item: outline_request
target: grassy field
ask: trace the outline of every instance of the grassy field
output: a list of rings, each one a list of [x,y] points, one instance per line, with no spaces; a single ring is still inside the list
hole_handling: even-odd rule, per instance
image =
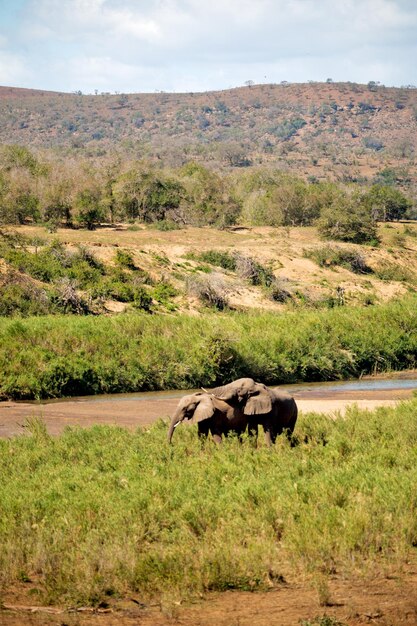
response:
[[[115,317],[94,317],[56,316],[21,319],[0,318],[0,398],[24,399],[179,388],[186,389],[213,385],[242,376],[251,376],[268,384],[339,379],[372,372],[405,369],[415,367],[417,352],[417,321],[415,296],[403,300],[365,309],[345,307],[330,310],[290,312],[279,315],[272,313],[209,313],[196,317],[181,315],[176,316],[122,315]]]
[[[49,437],[40,421],[30,422],[27,436],[0,441],[0,580],[3,590],[19,581],[25,583],[39,602],[98,605],[110,597],[137,593],[143,598],[153,597],[177,600],[209,590],[258,589],[280,583],[285,578],[307,576],[324,591],[329,575],[357,576],[371,566],[381,570],[387,566],[400,569],[417,546],[417,399],[371,413],[352,408],[343,419],[335,420],[319,414],[301,415],[296,429],[299,445],[291,449],[286,441],[279,441],[275,448],[253,448],[248,440],[241,445],[232,438],[218,448],[210,441],[201,446],[194,427],[181,429],[172,448],[165,443],[167,425],[161,421],[149,430],[132,433],[116,427],[94,427],[90,429],[68,429],[60,438]]]

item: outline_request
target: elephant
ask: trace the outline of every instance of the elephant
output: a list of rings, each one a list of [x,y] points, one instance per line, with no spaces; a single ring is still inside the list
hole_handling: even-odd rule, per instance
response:
[[[257,437],[259,424],[263,427],[265,434],[265,441],[269,447],[276,441],[276,437],[285,431],[288,438],[293,443],[292,436],[297,419],[298,409],[294,398],[285,391],[271,389],[261,383],[256,382],[251,378],[241,378],[223,386],[215,388],[210,391],[216,399],[225,401],[231,406],[242,411],[248,418],[248,427],[250,435]]]
[[[248,418],[238,406],[234,407],[222,400],[217,398],[210,394],[205,392],[199,392],[182,397],[171,420],[168,433],[168,443],[171,443],[173,434],[176,427],[184,420],[191,420],[198,425],[198,433],[200,438],[207,437],[210,431],[213,438],[216,443],[221,443],[223,435],[233,432],[241,436],[248,426]]]

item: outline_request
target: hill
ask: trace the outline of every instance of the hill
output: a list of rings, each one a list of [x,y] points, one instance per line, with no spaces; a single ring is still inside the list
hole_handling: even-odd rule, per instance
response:
[[[82,95],[0,87],[0,143],[15,143],[39,148],[84,149],[91,154],[103,155],[114,149],[138,158],[144,157],[162,161],[166,165],[178,166],[191,159],[198,160],[219,168],[239,168],[262,164],[271,164],[308,178],[353,181],[371,180],[380,173],[388,172],[400,183],[414,184],[416,177],[415,155],[417,146],[417,88],[388,88],[371,82],[366,85],[351,83],[270,84],[248,86],[222,91],[199,93],[112,94]]]

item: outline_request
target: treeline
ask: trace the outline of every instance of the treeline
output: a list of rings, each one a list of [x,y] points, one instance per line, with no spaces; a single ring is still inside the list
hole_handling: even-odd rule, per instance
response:
[[[0,224],[46,223],[50,229],[63,226],[93,229],[100,223],[122,221],[156,223],[162,228],[178,228],[184,225],[227,227],[241,221],[250,225],[289,226],[317,224],[323,235],[333,238],[357,242],[376,239],[376,222],[396,220],[412,213],[412,202],[393,184],[376,184],[368,187],[342,185],[331,182],[308,181],[276,169],[262,168],[230,173],[219,173],[195,162],[189,162],[177,169],[169,169],[148,161],[124,161],[118,156],[93,159],[69,157],[59,158],[52,152],[39,156],[25,147],[13,145],[0,147]]]

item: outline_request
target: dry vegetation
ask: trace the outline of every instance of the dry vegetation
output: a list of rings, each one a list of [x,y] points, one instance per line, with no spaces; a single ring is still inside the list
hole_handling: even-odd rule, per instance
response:
[[[59,228],[56,233],[49,233],[41,226],[26,226],[6,230],[25,236],[28,248],[33,254],[56,242],[61,242],[69,253],[77,253],[81,249],[106,267],[116,270],[124,256],[131,259],[136,270],[123,269],[128,274],[140,273],[142,287],[153,299],[153,310],[188,312],[196,313],[206,306],[215,305],[215,292],[223,301],[224,306],[237,310],[264,309],[279,311],[300,306],[317,308],[350,304],[368,305],[383,302],[415,290],[417,283],[416,263],[417,255],[417,224],[392,223],[379,225],[381,244],[376,247],[338,242],[325,243],[318,235],[315,227],[273,228],[268,227],[240,228],[221,231],[209,228],[187,228],[164,232],[148,227],[123,225],[102,228],[92,231]],[[102,311],[118,312],[131,308],[132,301],[109,297],[101,298]],[[4,283],[9,275],[16,271],[4,261],[0,268],[0,280]],[[204,297],[204,285],[213,293],[212,299]],[[32,281],[36,288],[42,287],[42,280]],[[21,273],[28,281],[31,276]],[[161,287],[161,283],[166,285],[165,292]]]
[[[302,176],[346,181],[371,179],[381,170],[395,168],[398,179],[415,181],[417,89],[413,88],[387,88],[371,82],[367,85],[351,83],[270,84],[239,88],[218,92],[196,93],[117,94],[77,95],[0,87],[0,142],[42,147],[59,147],[63,150],[83,150],[100,156],[117,149],[136,158],[151,158],[172,166],[179,166],[191,159],[221,167],[238,168],[262,164],[272,164]]]

